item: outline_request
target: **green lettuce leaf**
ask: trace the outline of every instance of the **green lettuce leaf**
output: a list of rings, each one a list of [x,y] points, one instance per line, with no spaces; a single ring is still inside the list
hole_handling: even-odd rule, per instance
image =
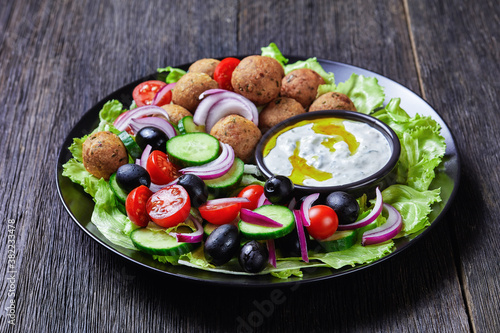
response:
[[[175,68],[170,66],[168,66],[164,68],[159,68],[157,69],[158,73],[169,72],[165,80],[167,84],[177,82],[182,76],[186,74],[186,71],[183,70],[179,68]]]
[[[403,220],[403,228],[401,232],[398,236],[405,236],[420,231],[430,224],[428,216],[432,210],[431,207],[432,204],[441,201],[440,193],[440,189],[429,190],[423,191],[419,191],[407,185],[396,184],[389,187],[382,191],[382,194],[384,202],[391,205],[399,211]]]
[[[279,62],[282,66],[285,66],[288,62],[289,60],[283,56],[283,55],[275,43],[270,43],[269,46],[261,48],[261,55],[263,56],[267,56],[273,58]]]
[[[318,59],[314,57],[303,61],[298,61],[294,63],[286,65],[284,68],[285,70],[285,74],[287,74],[294,70],[303,68],[307,68],[313,70],[319,74],[324,80],[326,85],[331,85],[335,86],[334,74],[330,72],[326,72],[321,65],[317,60]]]
[[[378,84],[378,80],[374,77],[366,77],[362,75],[358,75],[353,73],[347,81],[339,83],[338,84],[334,91],[347,95],[353,102],[356,107],[357,111],[365,114],[369,114],[379,107],[382,106],[385,99],[384,88]]]
[[[318,253],[310,256],[310,259],[318,259],[332,268],[337,269],[347,266],[354,266],[358,264],[370,263],[385,256],[386,255],[392,252],[393,245],[394,245],[392,241],[367,246],[362,246],[359,242],[350,248],[343,251],[323,253]]]
[[[130,219],[119,210],[116,203],[116,199],[112,190],[108,182],[101,178],[98,182],[97,186],[97,190],[94,197],[95,205],[91,220],[92,222],[105,237],[114,244],[121,246],[128,249],[136,250],[130,238],[130,233],[138,227],[132,223]]]
[[[85,192],[94,197],[98,187],[98,179],[94,176],[89,173],[85,168],[82,162],[79,161],[75,158],[73,158],[63,165],[63,170],[62,175],[69,178],[74,182],[82,186]]]
[[[400,106],[400,99],[392,99],[385,108],[375,113],[374,116],[390,126],[396,132],[401,144],[401,153],[397,168],[397,182],[401,184],[406,184],[420,191],[424,191],[428,189],[432,181],[435,177],[435,171],[438,165],[440,164],[445,153],[446,146],[445,139],[440,134],[440,125],[430,117],[423,117],[418,114],[411,118]]]

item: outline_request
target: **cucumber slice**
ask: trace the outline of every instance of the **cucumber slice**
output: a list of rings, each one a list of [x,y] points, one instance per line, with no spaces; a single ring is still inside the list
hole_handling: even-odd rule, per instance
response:
[[[263,240],[270,239],[274,239],[282,237],[294,230],[295,222],[294,216],[291,210],[286,207],[278,205],[265,205],[253,210],[255,212],[270,218],[282,224],[282,227],[266,227],[252,224],[239,220],[239,227],[241,234],[249,239]]]
[[[206,223],[205,223],[203,227],[204,231],[204,235],[208,237],[219,225],[216,225],[208,222]]]
[[[162,230],[156,230],[148,228],[141,228],[133,231],[130,236],[133,243],[139,250],[152,255],[164,255],[169,256],[180,255],[192,251],[199,243],[193,243],[177,242],[176,238],[171,236]]]
[[[183,167],[201,165],[205,164],[217,158],[219,154],[220,147],[219,142],[216,138],[206,133],[200,133],[191,133],[178,135],[168,140],[166,146],[167,153],[172,160],[173,163]]]
[[[126,199],[128,195],[128,193],[121,188],[118,184],[116,180],[116,172],[110,176],[109,183],[112,191],[117,199],[117,201],[123,204],[125,204]]]
[[[121,202],[117,199],[116,200],[116,204],[119,211],[125,215],[127,215],[126,208],[125,209],[125,204]]]
[[[214,179],[204,180],[210,193],[215,194],[218,196],[225,194],[229,192],[233,189],[237,187],[243,176],[244,170],[244,163],[240,158],[235,158],[233,165],[227,173],[220,177]]]
[[[196,125],[193,120],[193,116],[186,116],[181,119],[178,123],[178,129],[181,134],[193,133],[200,132],[205,132],[205,126],[201,125]]]
[[[121,131],[118,135],[121,140],[123,143],[129,154],[133,159],[134,160],[138,158],[142,155],[142,151],[138,144],[134,141],[134,139],[125,131]]]
[[[318,241],[321,247],[323,247],[326,251],[330,252],[339,251],[345,250],[351,247],[356,243],[357,235],[356,230],[347,230],[343,231],[336,231],[333,235],[328,238],[324,240]]]

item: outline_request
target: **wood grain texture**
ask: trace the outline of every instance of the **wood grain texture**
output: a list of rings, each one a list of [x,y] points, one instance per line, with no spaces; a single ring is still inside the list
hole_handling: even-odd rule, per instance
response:
[[[15,220],[16,272],[16,326],[9,325],[5,310],[9,300],[8,270],[0,269],[0,332],[234,332],[246,322],[248,331],[261,332],[489,332],[499,330],[499,229],[497,225],[499,188],[498,117],[499,66],[499,10],[493,1],[444,3],[409,1],[231,1],[47,1],[24,0],[3,2],[0,14],[0,130],[4,137],[0,149],[0,216],[3,228],[0,234],[0,267],[8,266],[8,220]],[[54,177],[57,154],[67,132],[90,107],[116,89],[163,66],[184,64],[200,58],[255,53],[273,40],[285,54],[317,57],[353,64],[382,74],[425,96],[451,127],[462,154],[463,176],[458,198],[443,221],[426,237],[400,255],[364,271],[335,280],[283,288],[246,289],[209,286],[166,277],[141,269],[110,253],[84,234],[71,220],[58,199]]]
[[[452,227],[455,252],[457,256],[458,274],[463,284],[464,294],[474,332],[491,332],[499,330],[500,292],[499,276],[500,272],[500,230],[497,223],[500,210],[497,199],[500,194],[500,162],[498,125],[500,120],[498,94],[500,90],[500,69],[498,65],[500,54],[500,9],[496,1],[485,1],[478,3],[448,2],[437,4],[431,1],[410,2],[409,8],[421,70],[424,89],[430,103],[441,112],[456,137],[461,153],[463,171],[461,187],[456,205],[449,215],[454,222]]]

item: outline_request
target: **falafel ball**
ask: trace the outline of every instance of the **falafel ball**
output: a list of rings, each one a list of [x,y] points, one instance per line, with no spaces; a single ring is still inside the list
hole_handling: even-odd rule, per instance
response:
[[[169,115],[169,119],[173,124],[177,125],[180,120],[186,116],[192,116],[192,114],[188,110],[183,107],[179,105],[173,104],[167,104],[162,106],[161,106],[167,113]]]
[[[216,67],[220,62],[220,60],[209,58],[205,58],[196,61],[192,64],[191,65],[188,70],[190,72],[205,73],[211,77],[213,78],[214,71]]]
[[[180,78],[173,89],[172,102],[183,107],[193,113],[200,102],[199,96],[205,91],[211,89],[218,89],[218,83],[205,73],[195,73],[187,73]]]
[[[213,127],[210,132],[211,135],[215,137],[221,142],[228,144],[234,149],[236,156],[245,162],[251,161],[255,148],[261,137],[261,133],[258,127],[251,121],[239,115],[229,115],[219,120]]]
[[[243,58],[233,72],[231,82],[234,91],[244,96],[257,105],[263,105],[269,103],[279,95],[281,87],[281,82],[284,75],[284,70],[281,64],[276,60],[271,57],[256,55]]]
[[[128,153],[123,143],[117,135],[109,131],[101,131],[90,135],[83,143],[82,156],[84,166],[86,170],[96,177],[108,180],[111,175],[121,166],[128,163]]]
[[[259,114],[259,127],[263,134],[272,127],[284,120],[296,115],[300,114],[305,113],[305,109],[299,102],[292,98],[286,97],[278,97],[267,105]]]
[[[296,100],[305,108],[309,107],[316,98],[318,86],[325,83],[324,79],[315,71],[307,68],[300,68],[302,69],[297,69],[289,73],[283,78],[280,94],[282,96],[292,98]]]
[[[319,97],[313,102],[309,108],[309,111],[332,110],[338,109],[343,110],[357,111],[357,110],[351,99],[346,95],[341,93],[335,92],[329,92],[324,94]]]

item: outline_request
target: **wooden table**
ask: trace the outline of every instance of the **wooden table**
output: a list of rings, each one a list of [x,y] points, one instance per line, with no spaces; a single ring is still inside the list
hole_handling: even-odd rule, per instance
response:
[[[494,0],[476,1],[280,1],[55,1],[2,1],[0,12],[0,85],[1,115],[0,214],[3,230],[0,234],[1,264],[1,332],[236,332],[334,332],[500,332],[500,230],[498,224],[500,212],[499,149],[500,103],[497,95],[500,90],[500,7]],[[366,68],[399,82],[426,99],[446,121],[455,136],[461,154],[462,172],[459,193],[446,216],[429,235],[402,253],[369,269],[340,278],[288,288],[243,289],[208,286],[153,274],[128,263],[93,241],[72,221],[58,198],[54,173],[58,151],[68,131],[93,104],[121,86],[155,71],[157,67],[181,64],[201,58],[257,53],[272,40],[287,54],[325,58]]]

